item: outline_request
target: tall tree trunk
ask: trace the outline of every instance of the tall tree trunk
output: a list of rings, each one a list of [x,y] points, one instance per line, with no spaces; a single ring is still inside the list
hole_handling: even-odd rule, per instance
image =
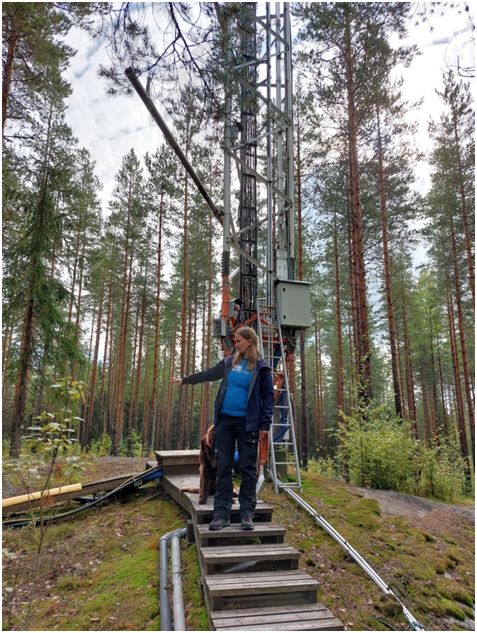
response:
[[[423,420],[424,436],[427,448],[431,448],[431,424],[429,406],[429,400],[427,388],[424,371],[421,364],[421,387],[422,391],[423,413]]]
[[[354,281],[353,265],[354,255],[353,251],[352,230],[351,205],[351,185],[348,173],[347,227],[348,233],[348,259],[349,273],[348,277],[351,302],[351,317],[349,320],[349,327],[351,331],[348,332],[350,367],[350,379],[348,380],[349,390],[349,408],[351,412],[358,404],[356,399],[358,390],[359,362],[358,347],[359,349],[358,328],[357,287]]]
[[[318,326],[318,319],[315,311],[314,328],[315,346],[315,390],[316,412],[316,431],[318,447],[318,455],[323,457],[326,452],[327,446],[324,421],[323,395],[322,372],[321,349],[321,335]]]
[[[388,325],[391,356],[392,376],[395,404],[396,415],[402,418],[401,387],[399,381],[399,376],[397,350],[397,337],[392,296],[392,284],[390,260],[389,248],[388,225],[387,199],[385,182],[383,150],[382,143],[379,106],[376,113],[377,117],[378,151],[378,181],[380,200],[381,223],[384,269],[384,280],[386,300],[386,306]]]
[[[416,438],[418,437],[416,421],[417,420],[417,416],[414,387],[414,381],[410,343],[407,322],[407,310],[405,302],[405,294],[404,285],[403,283],[402,292],[402,317],[403,331],[404,345],[405,367],[407,399],[409,415],[412,425],[413,436]]]
[[[183,224],[183,244],[182,253],[183,265],[182,288],[181,327],[180,375],[185,377],[187,370],[187,362],[189,347],[189,341],[187,337],[187,310],[189,302],[189,240],[188,217],[189,210],[188,193],[188,175],[185,176],[184,191]],[[180,390],[179,397],[179,425],[178,442],[177,446],[179,449],[184,448],[184,444],[186,432],[187,418],[188,385],[183,385]],[[186,147],[186,156],[188,152]]]
[[[31,287],[29,293],[30,297],[26,305],[24,315],[19,357],[19,369],[16,382],[11,425],[11,433],[10,456],[15,458],[19,456],[21,443],[21,429],[24,419],[27,396],[32,349],[33,339],[33,318],[34,302]]]
[[[84,442],[87,446],[92,438],[92,424],[94,409],[97,374],[97,368],[101,333],[104,291],[105,283],[103,280],[101,287],[98,309],[96,332],[91,379],[89,389],[89,398],[85,420],[85,431]]]
[[[462,395],[462,389],[456,339],[454,311],[451,291],[449,287],[448,292],[447,301],[450,341],[455,390],[455,400],[457,412],[457,417],[459,433],[458,432],[462,457],[467,460],[469,455],[467,439],[467,434],[465,420],[464,405]]]
[[[336,417],[338,425],[342,423],[342,413],[345,407],[344,382],[344,368],[343,351],[342,328],[341,301],[341,285],[339,264],[338,249],[337,224],[336,212],[334,218],[333,247],[335,275],[335,309],[336,331],[336,339],[337,343],[336,356]]]
[[[146,455],[149,456],[151,446],[150,439],[151,424],[150,423],[150,363],[148,350],[150,349],[150,337],[151,332],[150,323],[148,323],[146,334],[145,370],[143,390],[143,428],[142,455]]]
[[[7,52],[3,71],[2,88],[2,137],[3,137],[7,119],[8,103],[10,95],[11,84],[13,76],[13,65],[15,57],[15,52],[16,46],[20,33],[17,29],[13,20],[10,19],[5,26],[8,25],[9,29],[6,44]]]
[[[141,309],[141,304],[138,299],[134,328],[134,341],[132,351],[132,361],[129,394],[129,407],[127,425],[127,433],[129,437],[133,427],[133,415],[135,406],[134,401],[136,378],[136,370],[138,354],[139,325]]]
[[[213,264],[213,259],[210,255],[208,262],[207,304],[206,324],[204,340],[205,342],[204,346],[205,354],[203,354],[203,366],[207,367],[211,367],[212,347],[212,298],[214,277]],[[204,434],[211,421],[210,418],[210,397],[211,387],[209,381],[202,384],[203,389],[202,393],[203,407],[201,411],[200,428],[200,438]],[[212,215],[209,211],[209,253],[213,253],[213,238]]]
[[[157,256],[156,283],[155,310],[154,333],[153,368],[153,379],[151,410],[152,413],[151,446],[153,450],[155,449],[156,435],[158,380],[158,372],[160,323],[161,305],[161,284],[162,262],[162,245],[164,202],[164,192],[161,188],[159,208],[158,231]],[[146,419],[145,422],[145,429],[144,433],[146,437]]]
[[[113,329],[113,319],[111,319],[110,343],[109,350],[108,386],[107,393],[107,406],[105,409],[107,433],[110,433],[114,443],[114,415],[115,393],[117,381],[116,377],[118,372],[117,362],[117,350],[114,344]]]
[[[35,272],[30,273],[26,296],[27,300],[24,311],[19,356],[19,367],[17,375],[12,413],[10,454],[13,458],[19,456],[21,441],[21,427],[24,420],[28,391],[29,377],[31,366],[33,350],[33,336],[35,304],[35,298],[36,270],[40,263],[41,254],[33,252],[30,258],[29,269]],[[42,180],[39,190],[39,198],[38,205],[35,211],[37,215],[37,229],[43,231],[47,220],[46,216],[45,201],[48,189],[48,168],[51,151],[51,137],[53,108],[51,104],[48,116],[47,132],[44,149],[44,158],[42,168]]]
[[[454,136],[458,166],[458,185],[460,197],[460,202],[464,231],[464,241],[465,245],[469,285],[471,292],[473,305],[475,305],[475,290],[474,267],[474,259],[472,251],[472,240],[469,223],[467,197],[465,192],[464,175],[458,131],[457,122],[457,114],[455,110],[455,106],[451,104]]]
[[[189,331],[191,333],[192,345],[188,347],[191,350],[190,357],[189,373],[195,373],[195,361],[197,341],[197,316],[198,294],[198,284],[196,278],[194,285],[194,299],[190,309],[190,319],[191,321]],[[192,445],[192,441],[194,421],[194,406],[195,386],[191,385],[188,404],[187,408],[188,412],[188,423],[186,429],[186,448],[190,448]]]
[[[112,320],[111,316],[112,304],[112,268],[110,274],[108,290],[108,303],[105,330],[105,340],[103,354],[102,370],[100,392],[99,397],[101,402],[103,421],[103,433],[107,433],[109,428],[109,409],[105,394],[105,385],[106,367],[108,367],[108,371],[109,385],[111,385],[112,362],[111,349],[111,344],[109,350],[109,366],[108,363],[108,338],[112,329]]]
[[[358,346],[357,353],[359,365],[358,382],[358,391],[360,403],[366,407],[372,399],[371,372],[371,355],[368,316],[366,281],[364,257],[364,228],[361,201],[357,141],[357,120],[355,98],[356,93],[351,35],[351,5],[345,5],[345,64],[348,116],[348,137],[350,176],[350,192],[352,229],[351,233],[353,250],[353,281],[356,287],[357,299],[357,328]]]
[[[139,395],[142,372],[143,350],[145,323],[147,278],[147,266],[146,264],[145,282],[142,299],[140,324],[139,331],[139,346],[137,360],[137,364],[134,399],[134,407],[132,423],[134,428],[138,428],[139,412]]]
[[[171,358],[168,358],[168,351],[171,352],[167,344],[163,347],[162,368],[162,377],[160,405],[154,413],[154,418],[156,429],[154,433],[156,440],[156,444],[152,443],[153,447],[158,446],[164,449],[168,448],[166,441],[166,436],[167,416],[169,408],[169,395],[172,390],[172,386],[169,379],[173,374],[171,368]],[[161,433],[159,433],[159,423],[161,427]]]
[[[432,444],[439,443],[437,412],[437,384],[435,364],[434,337],[431,314],[429,314],[429,331],[430,351],[431,373],[431,380],[430,401],[431,399],[430,414],[431,442]]]
[[[167,405],[165,417],[165,443],[168,448],[172,448],[172,421],[173,399],[173,386],[170,382],[168,385],[168,390]],[[169,375],[173,377],[175,370],[176,355],[177,333],[175,329],[174,329],[171,348],[170,367],[170,371]]]
[[[3,360],[2,369],[2,419],[5,421],[10,419],[8,413],[10,405],[10,399],[11,383],[9,370],[11,362],[11,355],[13,331],[13,325],[11,324],[5,325],[2,349],[2,362]],[[7,431],[4,427],[4,433]]]
[[[206,390],[207,385],[210,389],[210,383],[206,382],[201,384],[200,389],[200,400],[199,423],[199,442],[207,427],[208,405],[208,394]],[[208,347],[208,342],[206,329],[207,327],[207,296],[203,295],[202,314],[202,332],[201,334],[202,338],[201,363],[201,367],[209,367],[206,363]]]
[[[86,371],[86,375],[84,379],[85,383],[88,384],[90,379],[91,368],[91,364],[93,351],[93,342],[95,331],[94,325],[96,321],[97,317],[96,304],[93,307],[89,341],[88,350],[88,358]]]
[[[409,419],[409,413],[407,407],[407,402],[405,392],[405,381],[403,371],[402,346],[397,342],[396,348],[398,365],[398,369],[399,383],[401,386],[401,397],[402,417],[407,420]],[[400,341],[399,334],[399,329],[400,328],[396,327],[397,333],[397,341]]]
[[[82,306],[82,294],[84,271],[85,248],[86,244],[85,245],[84,231],[82,235],[83,239],[81,250],[81,254],[79,262],[79,283],[77,301],[77,307],[75,323],[75,345],[79,346],[80,330],[80,321]],[[74,380],[77,378],[78,366],[78,361],[75,359],[72,365],[71,374]]]
[[[72,280],[71,284],[70,299],[68,314],[68,322],[71,323],[73,318],[73,307],[76,294],[75,290],[76,286],[77,273],[79,261],[79,255],[81,240],[81,226],[79,226],[76,233],[75,249]]]
[[[465,338],[464,323],[461,296],[462,296],[459,269],[458,270],[456,239],[452,214],[449,214],[451,231],[451,238],[453,258],[454,279],[457,314],[458,328],[462,362],[464,385],[464,391],[466,398],[471,438],[472,453],[475,449],[474,430],[474,407],[471,389],[471,384],[470,373],[468,368],[467,351],[467,346]]]
[[[440,342],[438,337],[437,339],[437,353],[438,369],[439,377],[440,395],[442,410],[442,425],[445,437],[449,439],[449,434],[446,403],[445,399],[444,384],[442,364],[442,358],[441,347]]]
[[[120,326],[118,350],[116,362],[117,367],[116,392],[115,397],[114,416],[113,439],[112,449],[113,455],[117,455],[118,450],[123,436],[124,416],[124,397],[126,373],[126,348],[129,318],[130,295],[131,291],[132,261],[132,253],[130,253],[130,235],[131,213],[131,185],[128,196],[128,206],[126,230],[126,241],[124,253],[123,276],[122,283],[123,293],[122,293]]]

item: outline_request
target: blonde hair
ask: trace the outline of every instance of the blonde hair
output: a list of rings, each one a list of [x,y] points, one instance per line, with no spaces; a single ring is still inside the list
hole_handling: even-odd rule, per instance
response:
[[[238,334],[245,339],[251,341],[251,345],[247,349],[243,357],[249,361],[248,368],[252,370],[260,356],[258,347],[259,345],[259,339],[254,329],[248,326],[243,326],[238,328],[234,334]],[[235,351],[232,361],[232,368],[236,365],[241,356],[238,351]]]

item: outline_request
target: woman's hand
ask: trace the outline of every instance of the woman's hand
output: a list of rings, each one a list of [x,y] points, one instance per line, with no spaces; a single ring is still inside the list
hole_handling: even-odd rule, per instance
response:
[[[181,377],[177,377],[174,376],[170,377],[170,383],[178,384],[182,384],[182,379]]]

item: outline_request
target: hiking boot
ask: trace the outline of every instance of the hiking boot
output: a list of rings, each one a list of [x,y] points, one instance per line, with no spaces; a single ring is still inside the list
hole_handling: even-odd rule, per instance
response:
[[[214,517],[211,523],[209,523],[209,530],[216,531],[220,530],[230,525],[229,520],[221,517]]]
[[[246,516],[241,519],[241,529],[244,530],[254,530],[254,526],[252,517],[250,516]]]

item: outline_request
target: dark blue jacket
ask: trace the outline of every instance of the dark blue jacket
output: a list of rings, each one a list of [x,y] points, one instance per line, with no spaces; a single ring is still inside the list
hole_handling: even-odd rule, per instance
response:
[[[246,431],[251,432],[262,430],[269,430],[273,416],[274,406],[274,392],[271,367],[263,360],[259,359],[255,366],[249,387],[248,394],[246,420]],[[214,425],[218,422],[219,412],[222,406],[226,389],[228,376],[231,370],[232,356],[228,356],[212,368],[182,378],[182,384],[195,384],[222,379],[215,403],[214,410]]]

